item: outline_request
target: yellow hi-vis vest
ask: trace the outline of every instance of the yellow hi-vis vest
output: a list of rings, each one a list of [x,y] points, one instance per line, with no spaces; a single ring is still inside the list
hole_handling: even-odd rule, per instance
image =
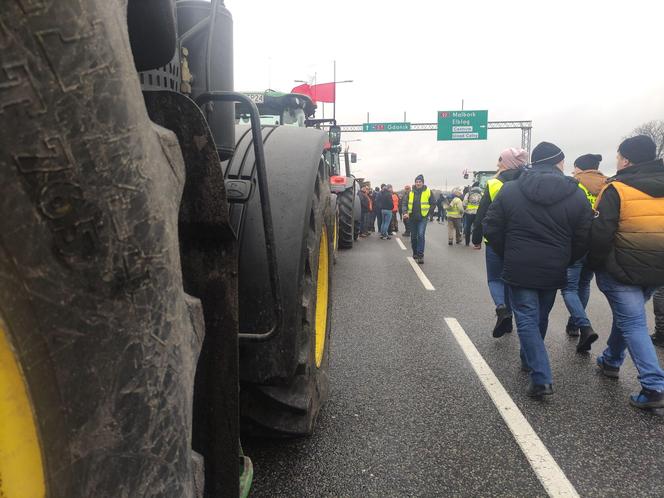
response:
[[[597,196],[593,194],[580,182],[579,181],[579,186],[584,192],[592,207],[594,208],[597,197]]]
[[[429,212],[430,207],[430,203],[431,191],[427,188],[421,192],[420,197],[420,201],[421,215],[423,218],[427,216]],[[414,191],[409,192],[408,203],[408,211],[409,215],[413,215]]]
[[[489,191],[490,200],[493,201],[498,193],[502,187],[504,183],[500,180],[496,178],[492,178],[487,181],[487,187]]]

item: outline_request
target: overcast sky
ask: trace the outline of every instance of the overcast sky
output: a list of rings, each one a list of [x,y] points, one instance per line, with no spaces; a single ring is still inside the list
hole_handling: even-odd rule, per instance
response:
[[[463,98],[466,110],[488,109],[490,120],[533,120],[533,145],[543,140],[554,142],[565,151],[568,174],[576,157],[587,152],[603,154],[602,166],[609,174],[615,171],[615,151],[620,140],[639,124],[654,119],[664,119],[664,0],[618,2],[581,0],[552,2],[504,0],[490,1],[284,0],[225,0],[235,19],[235,81],[237,90],[290,90],[298,79],[309,80],[316,74],[318,83],[332,81],[333,60],[337,60],[337,80],[351,79],[355,82],[337,86],[337,121],[343,124],[363,123],[369,111],[372,121],[401,121],[405,110],[410,122],[434,122],[438,110],[459,110]],[[493,169],[502,148],[521,145],[521,130],[490,130],[487,141],[437,142],[435,132],[356,133],[341,138],[363,140],[349,145],[360,157],[354,172],[376,183],[391,183],[397,186],[412,182],[415,175],[422,172],[431,187],[463,185],[462,170]],[[331,116],[331,105],[326,103],[326,117]]]

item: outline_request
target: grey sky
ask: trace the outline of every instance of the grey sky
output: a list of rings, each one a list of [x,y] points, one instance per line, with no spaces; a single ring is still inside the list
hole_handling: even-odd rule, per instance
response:
[[[566,152],[569,173],[574,157],[589,152],[604,154],[603,169],[610,173],[615,170],[615,151],[620,139],[645,120],[664,119],[664,66],[660,49],[664,40],[664,4],[661,0],[620,2],[585,0],[548,2],[511,0],[463,2],[458,1],[298,0],[225,0],[235,19],[235,82],[238,90],[291,89],[296,79],[308,80],[316,73],[320,83],[332,80],[332,60],[337,59],[337,80],[354,79],[354,83],[337,86],[337,118],[340,123],[363,123],[369,111],[372,121],[401,121],[405,110],[411,122],[435,122],[437,110],[458,110],[463,97],[466,109],[489,109],[489,120],[533,119],[533,145],[542,140],[554,141]],[[488,141],[458,142],[437,142],[435,132],[346,134],[345,139],[363,139],[350,145],[360,158],[355,172],[373,181],[400,185],[411,183],[416,173],[423,173],[429,186],[462,185],[462,169],[492,169],[502,148],[520,145],[520,130],[489,130]],[[332,114],[328,103],[325,115]]]

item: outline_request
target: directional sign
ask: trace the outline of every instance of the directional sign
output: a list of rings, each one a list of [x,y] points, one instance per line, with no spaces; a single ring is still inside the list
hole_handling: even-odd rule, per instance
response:
[[[380,132],[403,131],[411,131],[411,124],[408,122],[392,122],[388,123],[363,123],[363,132]]]
[[[438,111],[438,118],[437,138],[439,141],[450,140],[487,140],[488,110],[476,110],[474,111]]]

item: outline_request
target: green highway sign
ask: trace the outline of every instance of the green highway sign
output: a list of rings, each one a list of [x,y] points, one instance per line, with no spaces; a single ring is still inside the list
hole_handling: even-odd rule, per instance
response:
[[[403,131],[411,131],[411,124],[408,122],[391,122],[387,123],[363,123],[363,132],[380,132]]]
[[[488,114],[487,110],[476,110],[472,111],[439,111],[437,119],[437,138],[439,141],[452,140],[486,140],[487,136]]]

